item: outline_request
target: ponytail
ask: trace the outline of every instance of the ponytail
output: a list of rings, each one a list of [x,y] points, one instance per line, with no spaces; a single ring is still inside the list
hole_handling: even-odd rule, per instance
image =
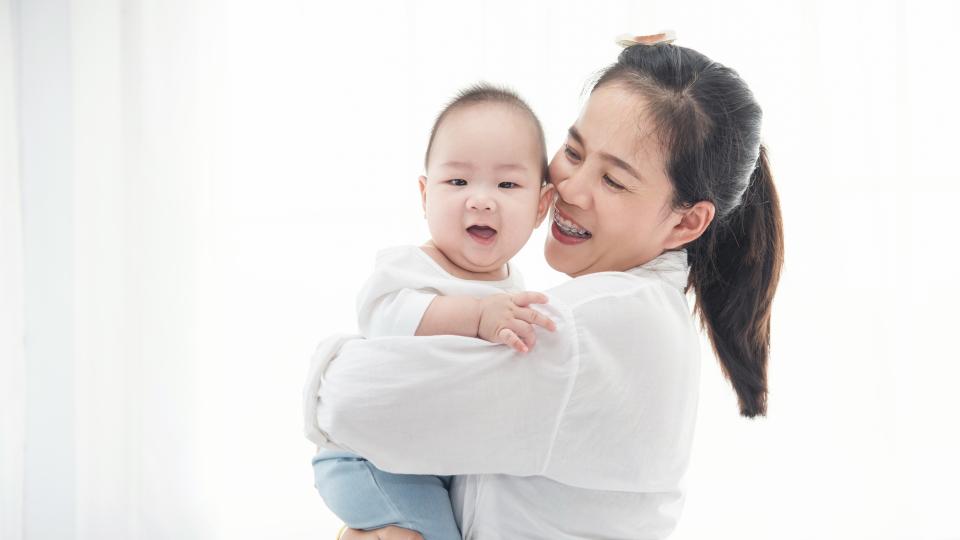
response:
[[[710,226],[705,233],[688,247],[690,266],[688,289],[692,287],[696,294],[695,311],[707,331],[723,371],[737,394],[741,415],[746,417],[765,416],[767,408],[767,362],[769,357],[771,308],[783,261],[783,234],[779,200],[773,181],[765,147],[761,145],[757,165],[752,174],[741,204],[723,220]]]
[[[741,415],[748,417],[765,416],[767,409],[767,367],[770,345],[771,309],[783,261],[783,238],[780,208],[765,148],[760,142],[762,111],[744,80],[733,70],[692,49],[665,43],[631,45],[621,52],[616,62],[603,71],[594,88],[617,83],[645,97],[645,112],[653,117],[662,144],[667,150],[666,169],[674,190],[673,208],[684,209],[704,200],[714,204],[716,216],[700,237],[686,244],[690,269],[687,288],[696,291],[695,313],[705,328],[724,373],[736,392]]]

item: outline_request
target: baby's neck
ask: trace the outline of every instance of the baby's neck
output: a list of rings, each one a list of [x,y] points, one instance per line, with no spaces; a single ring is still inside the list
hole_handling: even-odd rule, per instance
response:
[[[487,272],[475,272],[462,268],[447,257],[435,244],[431,239],[420,248],[427,254],[446,271],[455,277],[466,280],[489,281],[499,281],[509,278],[508,266],[505,264],[495,270]]]

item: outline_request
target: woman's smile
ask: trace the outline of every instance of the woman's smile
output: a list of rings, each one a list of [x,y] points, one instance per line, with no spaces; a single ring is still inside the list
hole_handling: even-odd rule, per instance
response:
[[[579,237],[588,238],[592,236],[591,232],[580,224],[576,222],[568,215],[562,211],[554,204],[553,211],[554,209],[553,218],[554,221],[564,233]]]
[[[554,238],[559,242],[566,245],[573,245],[582,243],[592,238],[592,233],[573,220],[559,209],[555,203],[552,209],[552,217],[551,232]]]

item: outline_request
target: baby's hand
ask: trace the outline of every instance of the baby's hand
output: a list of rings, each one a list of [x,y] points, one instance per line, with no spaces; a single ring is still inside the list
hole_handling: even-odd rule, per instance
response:
[[[520,293],[492,295],[481,299],[481,310],[478,337],[491,342],[505,344],[521,352],[528,352],[534,345],[536,341],[533,325],[535,324],[554,332],[556,324],[549,318],[528,306],[532,304],[544,304],[549,301],[544,294],[536,292],[520,292]]]

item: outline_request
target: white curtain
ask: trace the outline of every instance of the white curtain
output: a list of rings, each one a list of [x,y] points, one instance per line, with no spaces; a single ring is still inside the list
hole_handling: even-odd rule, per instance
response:
[[[0,540],[254,539],[332,537],[340,523],[323,507],[312,485],[309,444],[300,434],[298,398],[308,356],[321,335],[355,329],[353,301],[380,247],[426,239],[416,184],[432,116],[457,88],[481,79],[513,85],[541,116],[552,152],[578,114],[583,83],[617,55],[614,39],[619,33],[674,28],[683,43],[737,68],[759,96],[786,221],[787,263],[774,314],[771,416],[756,423],[737,418],[734,400],[705,343],[701,408],[685,511],[675,538],[821,538],[936,539],[957,537],[952,486],[960,482],[960,437],[952,411],[960,409],[952,325],[960,288],[949,276],[960,261],[952,248],[954,221],[948,203],[960,196],[960,182],[952,162],[959,76],[950,68],[958,6],[938,3],[772,2],[527,2],[512,0],[330,3],[290,0],[265,3],[201,0],[0,0]],[[517,258],[530,288],[546,288],[563,280],[542,261],[542,228]]]
[[[19,2],[18,10],[25,216],[27,324],[27,452],[23,517],[28,538],[211,538],[204,521],[214,497],[205,497],[197,435],[196,334],[199,330],[198,251],[205,228],[197,222],[198,200],[206,181],[200,157],[206,152],[199,78],[197,14],[191,3],[144,3],[94,0]]]
[[[270,256],[271,246],[289,246],[289,238],[263,236],[260,193],[273,190],[274,174],[291,178],[299,164],[278,162],[285,150],[308,142],[277,136],[301,119],[276,118],[260,102],[249,112],[230,86],[272,88],[273,81],[244,65],[251,60],[268,69],[289,70],[291,59],[258,57],[264,45],[253,39],[258,28],[279,33],[267,41],[298,50],[300,5],[281,5],[264,16],[258,6],[231,6],[192,1],[32,0],[16,2],[8,11],[17,31],[4,33],[3,110],[14,108],[13,86],[19,87],[19,136],[3,115],[3,323],[3,373],[3,421],[3,540],[70,538],[97,540],[220,538],[308,538],[336,526],[313,489],[310,466],[311,446],[302,436],[297,410],[306,359],[319,333],[309,315],[285,315],[275,285],[288,283]],[[279,326],[298,328],[300,340],[276,343]],[[22,147],[22,175],[15,174],[18,141]],[[17,187],[23,186],[23,217],[18,215]],[[306,91],[291,85],[287,95]],[[15,270],[26,269],[22,285]],[[294,31],[286,38],[280,23]]]
[[[19,540],[22,534],[24,443],[25,439],[25,386],[23,296],[23,260],[21,218],[21,200],[18,158],[19,151],[16,115],[15,56],[11,5],[7,0],[1,0],[0,5],[0,538]]]

